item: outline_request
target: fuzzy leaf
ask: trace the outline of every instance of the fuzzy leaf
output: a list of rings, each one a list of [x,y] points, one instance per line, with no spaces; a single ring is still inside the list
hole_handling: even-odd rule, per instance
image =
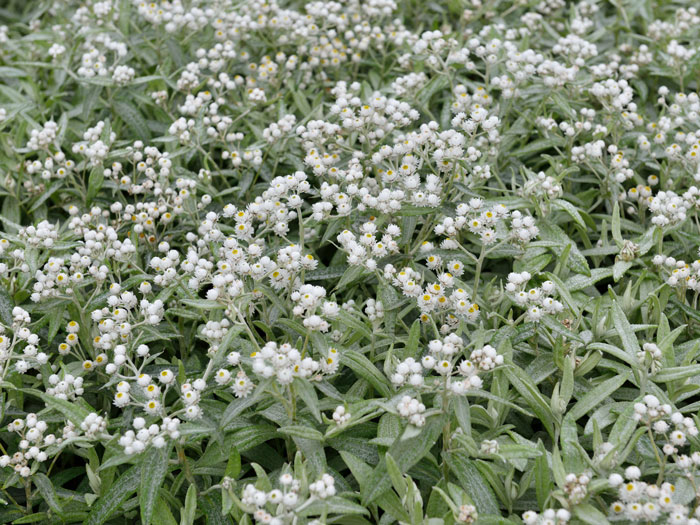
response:
[[[101,525],[109,519],[133,493],[137,491],[141,483],[141,465],[135,465],[119,476],[107,493],[97,499],[98,500],[93,504],[85,525]]]
[[[141,464],[141,479],[139,491],[139,498],[141,521],[144,525],[150,525],[159,491],[168,472],[169,453],[170,447],[156,448],[151,446],[144,455]]]

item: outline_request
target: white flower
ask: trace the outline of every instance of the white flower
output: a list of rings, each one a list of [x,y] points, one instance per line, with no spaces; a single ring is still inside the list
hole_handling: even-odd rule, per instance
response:
[[[165,369],[160,372],[158,376],[159,381],[164,384],[171,384],[175,379],[175,375],[169,370]]]
[[[625,478],[632,480],[638,480],[641,476],[641,471],[638,467],[634,466],[631,466],[626,468],[625,473]]]

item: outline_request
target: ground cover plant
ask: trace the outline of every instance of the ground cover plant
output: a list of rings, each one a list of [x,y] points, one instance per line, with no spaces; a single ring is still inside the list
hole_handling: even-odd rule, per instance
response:
[[[513,524],[700,523],[700,310],[700,97],[700,17],[696,2],[657,0],[451,0],[275,1],[7,0],[0,10],[0,522],[115,524]]]

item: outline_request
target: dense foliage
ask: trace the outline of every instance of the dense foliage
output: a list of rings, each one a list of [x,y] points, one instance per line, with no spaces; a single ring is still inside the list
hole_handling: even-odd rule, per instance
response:
[[[626,522],[700,524],[700,310],[700,96],[700,17],[694,1],[671,0],[346,0],[342,1],[232,0],[10,0],[0,5],[0,523],[173,524],[546,524]]]

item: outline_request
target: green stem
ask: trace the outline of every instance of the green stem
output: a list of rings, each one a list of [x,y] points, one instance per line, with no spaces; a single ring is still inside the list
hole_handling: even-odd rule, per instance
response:
[[[293,383],[288,386],[289,391],[290,401],[291,410],[290,419],[294,422],[296,418],[296,401],[295,392],[293,387]]]
[[[442,393],[442,410],[445,418],[445,422],[443,428],[443,459],[442,470],[445,483],[449,483],[449,466],[447,462],[447,453],[450,449],[451,431],[449,408],[449,400],[447,388],[447,376],[445,376]]]
[[[190,467],[189,463],[185,454],[184,449],[181,444],[176,442],[175,444],[178,456],[178,460],[183,467],[186,479],[198,490],[196,482]]]
[[[648,425],[647,428],[648,433],[655,456],[657,461],[659,465],[659,473],[657,479],[657,485],[661,485],[663,479],[665,463],[661,459],[654,438],[652,430],[650,425]]]
[[[477,295],[480,278],[482,267],[486,252],[485,245],[482,244],[480,254],[476,264],[474,279],[474,284],[472,294],[472,301],[476,302]]]
[[[32,514],[31,493],[31,479],[26,479],[25,482],[25,488],[26,506],[27,514]]]
[[[236,308],[237,316],[239,321],[243,326],[247,333],[252,343],[256,348],[257,351],[260,351],[260,347],[256,340],[255,336],[245,320],[242,316],[241,312]]]

